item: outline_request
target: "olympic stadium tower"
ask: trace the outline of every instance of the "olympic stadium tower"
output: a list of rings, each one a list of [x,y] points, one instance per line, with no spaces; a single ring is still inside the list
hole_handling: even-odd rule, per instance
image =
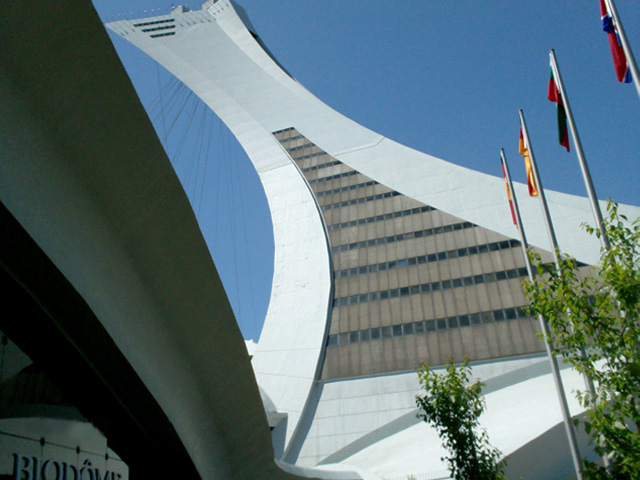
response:
[[[208,1],[196,12],[180,6],[168,15],[109,23],[107,27],[148,54],[198,95],[225,123],[248,154],[262,181],[271,211],[275,244],[274,275],[270,306],[252,363],[269,417],[276,457],[302,467],[353,466],[384,478],[440,478],[446,474],[436,433],[417,420],[414,397],[420,391],[415,370],[422,363],[437,366],[469,356],[475,375],[485,380],[488,411],[483,420],[494,442],[509,459],[513,474],[528,472],[527,478],[561,478],[572,471],[555,392],[536,319],[527,315],[520,280],[527,275],[521,246],[507,210],[503,181],[405,147],[350,120],[321,102],[287,73],[265,47],[241,8],[229,0]],[[584,265],[596,263],[600,246],[579,227],[592,218],[587,199],[550,191],[546,193],[552,205],[559,242]],[[515,186],[527,224],[543,224],[537,200],[527,198],[525,185]],[[545,229],[529,228],[530,241],[536,251],[551,262]],[[569,369],[562,371],[567,391],[581,386],[581,379]],[[621,207],[631,218],[640,215],[638,207]],[[573,402],[573,414],[581,413],[578,404]]]

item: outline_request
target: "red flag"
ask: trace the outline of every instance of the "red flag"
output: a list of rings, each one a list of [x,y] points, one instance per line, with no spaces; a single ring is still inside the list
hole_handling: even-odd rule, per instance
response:
[[[603,30],[607,33],[617,78],[619,82],[629,83],[632,81],[630,69],[618,35],[617,29],[613,20],[606,7],[604,0],[600,0],[601,17]]]
[[[566,113],[561,96],[558,89],[553,72],[553,69],[550,69],[550,75],[548,87],[548,99],[557,104],[558,138],[560,144],[566,148],[567,152],[570,151],[567,126],[567,118]]]

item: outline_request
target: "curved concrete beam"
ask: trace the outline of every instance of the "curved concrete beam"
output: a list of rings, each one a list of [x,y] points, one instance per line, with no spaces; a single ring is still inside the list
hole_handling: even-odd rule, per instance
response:
[[[249,359],[224,291],[185,194],[90,1],[38,2],[31,5],[15,0],[0,2],[0,111],[0,200],[87,306],[116,348],[173,426],[195,469],[202,478],[294,478],[276,467],[265,415]],[[87,322],[74,321],[64,333],[72,343],[92,328]],[[123,386],[107,382],[117,395]]]

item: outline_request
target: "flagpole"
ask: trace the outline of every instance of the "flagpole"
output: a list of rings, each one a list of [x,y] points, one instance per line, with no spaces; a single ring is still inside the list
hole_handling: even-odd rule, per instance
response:
[[[561,409],[563,420],[576,473],[577,480],[583,480],[583,474],[580,454],[574,427],[572,423],[571,417],[560,372],[557,359],[553,353],[554,347],[549,332],[549,328],[546,321],[542,315],[537,315],[544,338],[545,347],[550,364],[555,385]],[[524,227],[522,223],[519,209],[508,166],[503,148],[500,152],[502,164],[512,201],[520,237],[523,254],[529,279],[533,284],[535,276],[528,253],[528,245]],[[533,154],[530,144],[528,144],[529,152],[533,164]],[[542,193],[542,186],[537,182],[539,192]],[[524,121],[523,117],[520,118]]]
[[[549,211],[545,193],[540,177],[532,146],[529,137],[523,111],[520,108],[519,113],[524,138],[529,153],[531,168],[537,188],[545,222],[550,242],[553,250],[555,267],[560,275],[562,271],[561,254],[557,239]],[[595,399],[595,388],[592,378],[587,374],[583,374],[585,385],[591,396]],[[584,347],[580,347],[580,355],[586,358],[586,352]],[[609,466],[608,458],[604,455],[603,460],[605,467]],[[572,323],[570,328],[574,329]]]
[[[556,268],[560,268],[558,255],[555,253],[559,251],[557,239],[552,223],[547,203],[545,191],[541,182],[532,146],[529,137],[523,112],[520,108],[519,113],[521,126],[525,143],[529,153],[531,168],[537,188],[538,194],[543,212],[544,219],[555,260]]]
[[[640,96],[640,72],[636,63],[631,47],[629,43],[616,7],[613,0],[604,0],[608,10],[613,18],[614,23],[617,28],[617,32],[631,72],[633,80],[639,96]]]
[[[551,66],[558,90],[560,94],[566,113],[571,133],[573,138],[583,177],[592,209],[593,215],[600,232],[600,240],[604,249],[609,250],[610,248],[608,237],[604,228],[602,214],[588,166],[586,161],[577,129],[572,112],[557,63],[554,49],[550,49],[550,60]]]
[[[529,138],[523,111],[519,110],[522,131],[529,152],[531,168],[537,188],[538,193],[544,216],[546,226],[554,257],[555,266],[558,273],[562,274],[562,264],[561,253],[550,214],[546,197],[537,166],[531,143]],[[588,375],[584,375],[585,384],[591,395],[595,395],[595,388],[592,380]],[[586,351],[582,347],[581,355],[586,358]]]

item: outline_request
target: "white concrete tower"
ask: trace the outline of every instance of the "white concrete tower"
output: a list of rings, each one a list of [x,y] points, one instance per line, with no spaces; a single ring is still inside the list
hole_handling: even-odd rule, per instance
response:
[[[340,463],[366,468],[382,476],[438,471],[441,467],[437,439],[415,420],[414,395],[419,391],[414,370],[422,361],[439,366],[452,356],[456,361],[467,355],[477,363],[473,371],[487,381],[488,402],[501,414],[487,420],[500,448],[524,465],[532,454],[555,449],[560,440],[551,440],[561,415],[543,407],[556,400],[534,321],[526,315],[519,281],[526,273],[515,230],[505,211],[504,185],[501,179],[473,171],[405,147],[350,120],[321,102],[288,74],[266,50],[243,11],[230,0],[207,1],[198,12],[179,7],[169,15],[109,23],[109,28],[147,53],[193,90],[229,127],[251,159],[263,183],[272,215],[275,243],[274,279],[270,306],[253,363],[258,382],[275,410],[287,416],[273,429],[277,456],[303,466]],[[592,217],[587,199],[548,191],[560,240],[569,253],[585,264],[596,263],[600,246],[578,228]],[[538,204],[525,195],[526,186],[516,185],[524,218],[531,224],[542,222]],[[541,252],[547,245],[546,232],[531,228],[529,242]],[[622,207],[630,218],[640,216],[638,207]],[[435,441],[432,450],[423,448],[421,434]],[[580,380],[566,372],[569,386]],[[562,457],[549,468],[560,468]]]

